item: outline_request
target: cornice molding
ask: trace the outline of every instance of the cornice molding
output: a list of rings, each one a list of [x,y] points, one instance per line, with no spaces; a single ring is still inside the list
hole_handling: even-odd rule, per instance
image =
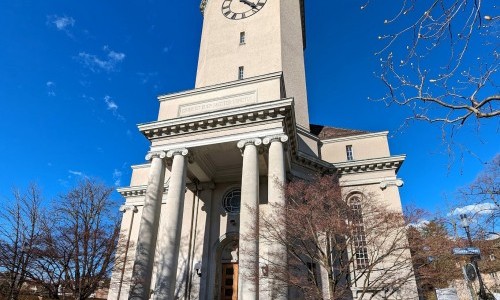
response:
[[[150,168],[151,164],[150,163],[147,163],[143,164],[133,165],[132,164],[131,169],[135,170],[136,169],[141,169]]]
[[[280,118],[284,118],[290,115],[293,109],[293,98],[261,103],[252,105],[192,116],[183,117],[169,120],[159,121],[138,125],[139,130],[150,140],[183,134],[238,125],[265,121]]]
[[[118,187],[117,192],[121,194],[123,197],[128,198],[132,197],[145,196],[146,194],[147,185],[143,185],[139,186],[136,186],[119,188]],[[164,188],[164,192],[165,194],[168,190],[168,183],[165,183]]]
[[[204,87],[189,90],[162,95],[157,97],[159,102],[172,100],[183,97],[197,95],[220,90],[224,90],[230,87],[235,87],[242,86],[265,81],[276,79],[282,80],[283,74],[282,72],[276,72],[267,74],[251,77],[245,79],[222,83]]]
[[[387,136],[389,132],[387,131],[383,131],[381,132],[369,133],[365,134],[351,135],[351,136],[335,138],[321,140],[322,144],[341,142],[345,141],[349,141],[359,139],[370,138],[382,136]]]
[[[352,161],[332,164],[337,168],[339,175],[344,175],[377,171],[386,170],[394,170],[397,172],[406,158],[406,155],[398,155],[400,156],[395,156],[380,158],[362,160]]]

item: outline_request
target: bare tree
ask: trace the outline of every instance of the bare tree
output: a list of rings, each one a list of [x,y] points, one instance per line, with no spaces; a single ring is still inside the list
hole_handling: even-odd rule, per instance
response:
[[[89,298],[103,282],[109,280],[111,270],[113,266],[117,243],[119,236],[119,223],[117,217],[113,217],[114,205],[110,198],[112,189],[90,179],[84,179],[76,187],[61,197],[55,205],[55,211],[57,215],[57,223],[54,234],[49,234],[46,238],[47,244],[45,249],[48,253],[44,257],[46,262],[50,264],[54,262],[58,262],[57,271],[53,268],[47,271],[53,270],[60,280],[64,275],[63,293],[72,293],[72,298],[81,300]]]
[[[21,289],[30,277],[30,270],[34,260],[33,250],[39,245],[42,233],[41,227],[42,223],[42,211],[41,207],[42,201],[41,193],[38,187],[34,184],[30,184],[24,193],[16,189],[13,193],[13,201],[5,206],[0,213],[0,272],[4,273],[4,280],[6,280],[5,289],[1,292],[5,293],[4,298],[11,300],[18,300]]]
[[[387,17],[384,21],[388,28],[389,33],[380,35],[379,39],[386,43],[377,54],[380,58],[381,70],[377,75],[387,87],[388,92],[381,100],[389,104],[395,104],[408,107],[412,113],[408,120],[421,120],[441,123],[445,125],[460,126],[473,117],[476,121],[483,119],[494,118],[500,115],[498,79],[500,35],[498,5],[495,1],[477,0],[437,0],[427,1],[403,0],[396,4],[397,11],[394,16]],[[369,0],[360,8],[365,9],[371,1]]]
[[[270,245],[269,250],[261,260],[266,261],[269,271],[266,280],[272,281],[275,286],[280,284],[293,287],[300,294],[307,299],[349,299],[352,295],[351,288],[356,288],[359,297],[369,298],[378,296],[382,293],[387,296],[402,290],[414,277],[406,234],[405,221],[401,213],[393,211],[379,204],[375,197],[367,194],[351,196],[349,202],[344,199],[336,176],[316,176],[310,181],[294,180],[284,187],[286,205],[273,205],[268,213],[262,213],[259,225],[261,243]],[[273,251],[273,245],[281,245],[281,249],[286,248],[288,259],[283,265],[283,253]]]
[[[457,197],[459,201],[454,211],[455,216],[461,213],[467,213],[474,221],[471,225],[474,233],[485,236],[492,235],[497,238],[500,237],[499,225],[500,215],[500,154],[497,154],[491,161],[486,164],[485,168],[476,178],[473,182],[466,186],[459,189]]]

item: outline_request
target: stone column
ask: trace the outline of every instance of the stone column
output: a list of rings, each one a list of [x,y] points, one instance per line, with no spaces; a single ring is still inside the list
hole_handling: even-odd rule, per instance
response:
[[[267,137],[263,139],[264,144],[269,146],[268,173],[268,201],[270,208],[270,213],[272,217],[276,217],[277,221],[277,229],[285,233],[285,228],[278,228],[282,224],[280,220],[283,217],[281,208],[286,205],[283,188],[286,178],[285,158],[284,151],[284,145],[288,140],[287,135],[276,135],[278,136]],[[269,259],[271,263],[279,268],[287,268],[288,258],[286,245],[277,242],[269,244]],[[271,299],[282,300],[288,299],[288,286],[281,280],[276,280],[274,276],[284,276],[280,273],[274,275],[271,268],[269,275],[271,287]]]
[[[259,242],[258,238],[259,202],[259,185],[258,146],[262,144],[261,139],[252,139],[238,142],[238,147],[243,151],[243,165],[242,170],[241,193],[240,228],[239,251],[238,297],[238,299],[247,300],[254,300],[258,299],[259,289],[258,277],[259,265]]]
[[[188,149],[172,150],[167,152],[167,157],[172,159],[172,165],[168,191],[166,198],[167,206],[170,209],[166,212],[165,219],[164,237],[166,247],[161,255],[161,266],[158,271],[158,279],[159,285],[155,293],[155,299],[174,299],[178,261],[180,246],[184,207],[184,201],[186,189],[186,174]]]
[[[136,252],[133,269],[131,286],[130,288],[129,299],[149,299],[153,266],[156,246],[162,200],[162,196],[164,191],[165,171],[165,161],[166,153],[161,151],[149,153],[145,159],[151,161],[148,182],[139,230],[139,235],[136,247]]]

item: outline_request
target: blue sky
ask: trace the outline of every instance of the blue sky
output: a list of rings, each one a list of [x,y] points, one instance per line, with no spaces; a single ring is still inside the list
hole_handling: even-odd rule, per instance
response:
[[[0,166],[0,197],[8,197],[13,186],[23,187],[30,181],[38,182],[49,199],[64,191],[82,176],[96,176],[111,185],[126,186],[130,177],[130,165],[144,162],[149,142],[136,130],[136,124],[155,120],[158,112],[157,95],[189,89],[194,86],[202,17],[198,8],[200,0],[166,1],[155,0],[105,1],[55,1],[0,0],[0,120]],[[379,67],[378,58],[372,54],[382,46],[377,36],[387,31],[382,22],[388,12],[383,0],[361,11],[359,1],[340,0],[336,1],[306,1],[307,39],[306,64],[311,123],[373,131],[390,130],[393,134],[390,141],[393,154],[407,153],[408,157],[399,174],[406,181],[401,193],[404,204],[413,204],[432,210],[445,210],[447,206],[444,195],[452,196],[455,189],[473,180],[485,162],[499,152],[498,121],[482,122],[479,129],[473,122],[461,130],[454,141],[467,147],[463,159],[450,159],[443,146],[439,127],[418,122],[400,132],[396,131],[409,112],[399,107],[386,108],[383,104],[367,101],[368,97],[376,98],[385,94],[384,85],[372,75]]]

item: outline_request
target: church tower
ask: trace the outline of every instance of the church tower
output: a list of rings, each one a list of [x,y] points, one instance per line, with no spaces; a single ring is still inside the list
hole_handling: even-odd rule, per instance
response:
[[[117,189],[126,201],[120,209],[123,213],[120,242],[108,300],[142,299],[265,300],[303,299],[283,284],[275,284],[268,273],[269,253],[279,254],[273,263],[287,265],[287,247],[261,242],[258,217],[262,214],[280,215],[276,208],[285,204],[282,187],[289,178],[306,178],[316,173],[338,173],[346,195],[357,195],[364,192],[374,193],[395,210],[402,211],[398,189],[403,182],[395,176],[406,156],[390,156],[386,132],[372,133],[309,124],[304,61],[305,40],[304,0],[202,0],[201,9],[204,19],[195,89],[158,96],[159,112],[157,120],[139,125],[139,131],[150,141],[150,148],[146,155],[146,163],[133,166],[130,186]],[[356,295],[356,282],[353,282],[353,295]],[[327,285],[322,288],[328,293]]]
[[[196,82],[196,88],[234,81],[243,78],[248,78],[280,72],[283,74],[287,97],[293,97],[295,102],[297,123],[305,128],[309,128],[304,60],[305,38],[305,29],[304,6],[303,0],[298,1],[280,0],[251,0],[247,1],[233,0],[208,0],[202,2],[202,8],[204,19]]]

